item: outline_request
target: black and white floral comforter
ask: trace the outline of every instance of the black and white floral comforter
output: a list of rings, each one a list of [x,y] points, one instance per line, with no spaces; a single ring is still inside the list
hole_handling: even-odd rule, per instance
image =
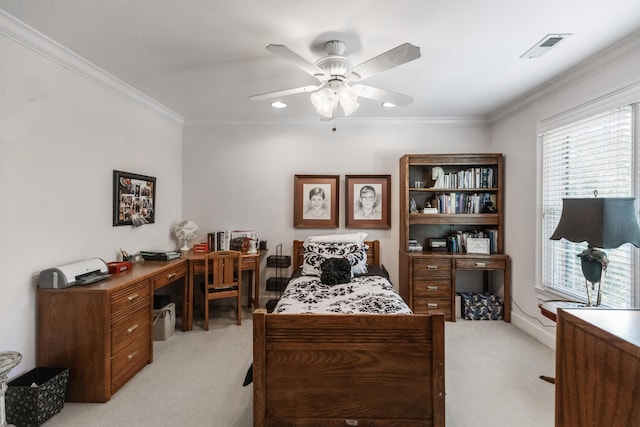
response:
[[[322,283],[318,276],[301,276],[295,277],[289,282],[273,313],[296,314],[305,314],[309,313],[322,314],[340,313],[345,314],[361,313],[376,314],[411,314],[412,312],[405,302],[394,289],[391,283],[385,277],[368,275],[353,278],[349,283],[330,286]]]

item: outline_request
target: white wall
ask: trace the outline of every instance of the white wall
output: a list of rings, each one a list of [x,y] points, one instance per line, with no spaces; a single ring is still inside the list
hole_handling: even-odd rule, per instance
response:
[[[276,244],[283,243],[283,254],[291,254],[293,239],[304,239],[307,235],[354,231],[345,228],[344,177],[351,174],[391,174],[392,203],[391,230],[361,230],[369,233],[369,238],[381,240],[381,262],[388,268],[393,282],[398,284],[399,194],[399,158],[406,153],[446,153],[487,152],[489,148],[489,127],[470,120],[464,121],[452,120],[376,121],[351,119],[337,122],[337,130],[333,132],[330,124],[318,120],[288,122],[237,124],[231,123],[187,124],[184,131],[183,174],[183,216],[197,222],[203,234],[209,231],[228,229],[252,229],[257,231],[259,238],[268,240],[270,254],[275,253]],[[293,187],[295,174],[336,174],[341,176],[340,193],[339,229],[293,229]],[[265,270],[264,258],[262,278],[275,273]]]
[[[103,73],[54,43],[24,28],[18,23],[0,13],[0,260],[0,351],[19,351],[24,356],[21,364],[11,372],[12,376],[33,368],[36,362],[36,278],[42,269],[93,257],[100,257],[107,261],[114,261],[119,247],[135,252],[141,248],[175,246],[170,234],[173,225],[180,219],[182,190],[181,169],[181,143],[182,119]],[[112,226],[112,173],[114,169],[143,174],[157,177],[156,223],[137,228]]]
[[[552,295],[544,295],[533,287],[541,284],[536,282],[536,261],[537,215],[539,208],[536,197],[538,189],[537,139],[536,134],[538,123],[560,114],[572,115],[589,113],[594,109],[601,110],[605,104],[622,106],[621,102],[640,101],[639,91],[640,83],[640,32],[602,52],[570,72],[548,83],[533,94],[530,102],[517,104],[507,107],[502,115],[492,126],[491,145],[493,150],[503,152],[506,158],[505,165],[505,245],[512,260],[513,299],[516,303],[512,317],[512,322],[550,346],[555,346],[555,329],[541,326],[538,320],[548,325],[554,325],[542,316],[537,304],[543,299],[553,299]]]

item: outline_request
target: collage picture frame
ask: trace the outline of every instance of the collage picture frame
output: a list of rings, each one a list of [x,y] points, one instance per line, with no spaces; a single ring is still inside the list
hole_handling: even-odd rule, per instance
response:
[[[149,176],[115,170],[113,172],[113,226],[120,226],[131,225],[138,226],[144,224],[155,222],[156,194],[156,178]]]

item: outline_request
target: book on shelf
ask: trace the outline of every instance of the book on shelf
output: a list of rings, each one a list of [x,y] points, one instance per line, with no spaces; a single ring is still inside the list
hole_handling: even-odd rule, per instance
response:
[[[443,176],[443,185],[438,188],[459,189],[496,188],[496,172],[494,167],[475,167],[455,172],[446,172]]]
[[[231,231],[226,230],[224,231],[217,231],[208,233],[208,243],[210,251],[214,251],[229,250],[231,242]]]
[[[180,258],[181,255],[179,251],[149,251],[141,250],[140,253],[141,257],[145,260],[155,260],[166,261],[175,259]]]

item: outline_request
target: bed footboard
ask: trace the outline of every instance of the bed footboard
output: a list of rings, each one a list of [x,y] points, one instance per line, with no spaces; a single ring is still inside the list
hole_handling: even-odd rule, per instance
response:
[[[254,427],[303,427],[362,426],[445,427],[444,332],[444,315],[389,315],[345,314],[331,315],[309,314],[268,314],[260,308],[253,315],[254,334],[253,373],[254,401]]]

